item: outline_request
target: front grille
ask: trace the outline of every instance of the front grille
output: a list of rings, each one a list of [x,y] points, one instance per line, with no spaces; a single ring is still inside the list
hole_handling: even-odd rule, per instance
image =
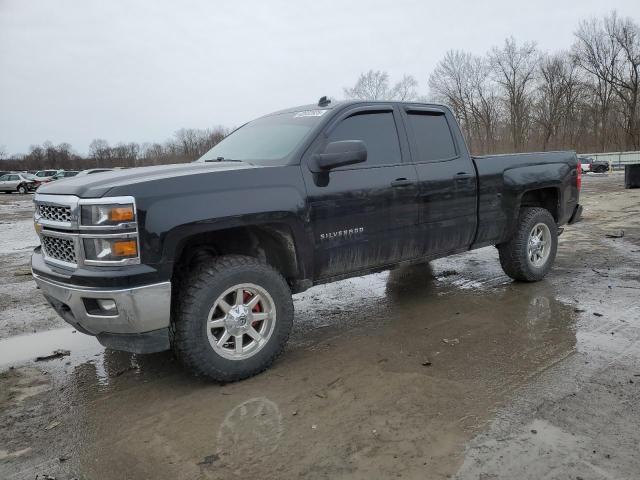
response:
[[[42,217],[47,220],[59,222],[71,222],[71,208],[66,206],[58,206],[41,204],[38,207],[39,212]]]
[[[73,264],[77,263],[73,239],[53,237],[43,235],[41,240],[46,255],[51,258]]]

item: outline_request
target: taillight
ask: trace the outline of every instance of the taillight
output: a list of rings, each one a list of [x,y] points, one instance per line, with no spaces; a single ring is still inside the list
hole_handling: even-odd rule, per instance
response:
[[[582,176],[582,171],[581,164],[579,161],[577,167],[576,186],[579,192],[581,190]]]

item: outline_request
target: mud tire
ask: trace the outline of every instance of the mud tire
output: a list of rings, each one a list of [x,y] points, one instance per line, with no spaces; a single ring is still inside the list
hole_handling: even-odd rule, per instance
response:
[[[520,210],[516,230],[513,236],[508,242],[498,245],[499,257],[503,271],[514,280],[526,282],[533,282],[542,280],[553,266],[557,250],[557,226],[553,217],[547,209],[526,207]],[[545,263],[540,267],[536,267],[529,262],[527,252],[528,248],[529,236],[534,226],[543,222],[549,229],[551,236],[551,249]]]
[[[292,325],[294,309],[290,290],[288,285],[280,273],[270,266],[252,257],[237,255],[214,257],[204,255],[199,257],[197,265],[179,284],[180,290],[176,296],[176,304],[170,329],[170,337],[172,349],[179,360],[186,368],[195,374],[220,382],[233,382],[253,376],[267,369],[282,352],[288,339]],[[206,331],[207,316],[216,299],[223,291],[238,283],[253,283],[267,290],[273,299],[276,311],[275,329],[266,344],[255,355],[243,360],[232,360],[224,358],[214,351],[208,339]]]

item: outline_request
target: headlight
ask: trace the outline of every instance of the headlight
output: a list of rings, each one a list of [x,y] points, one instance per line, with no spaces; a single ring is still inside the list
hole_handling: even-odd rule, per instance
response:
[[[135,210],[133,204],[112,204],[104,205],[96,204],[94,205],[82,205],[81,210],[81,224],[88,226],[113,226],[135,222]]]
[[[132,238],[115,237],[111,238],[82,238],[83,244],[85,260],[89,265],[92,262],[107,262],[134,263],[139,257],[138,253],[137,238]]]

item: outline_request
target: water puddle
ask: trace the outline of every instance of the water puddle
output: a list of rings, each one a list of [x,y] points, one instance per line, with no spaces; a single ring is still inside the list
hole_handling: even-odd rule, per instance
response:
[[[49,355],[56,350],[70,350],[70,355],[57,358],[41,363],[52,364],[71,362],[73,364],[79,364],[105,350],[94,337],[79,333],[72,328],[63,328],[38,333],[15,336],[0,341],[0,371],[10,366],[34,361],[37,357]]]

